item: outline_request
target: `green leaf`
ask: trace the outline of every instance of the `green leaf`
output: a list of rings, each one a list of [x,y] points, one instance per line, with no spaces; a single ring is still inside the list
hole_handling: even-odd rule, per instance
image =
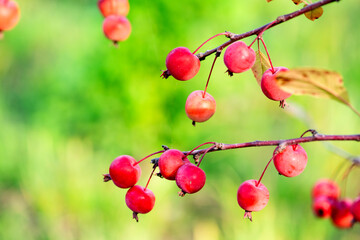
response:
[[[304,13],[304,14],[308,19],[313,21],[317,19],[322,16],[323,12],[323,8],[319,7],[317,8],[316,8],[308,12]]]
[[[256,78],[258,84],[261,85],[261,78],[265,71],[271,67],[270,63],[268,59],[264,54],[259,51],[256,51],[256,60],[252,68],[251,68],[255,78]]]

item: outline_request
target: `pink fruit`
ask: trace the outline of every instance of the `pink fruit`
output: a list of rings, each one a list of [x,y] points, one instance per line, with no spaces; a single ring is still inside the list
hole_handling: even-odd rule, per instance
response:
[[[212,117],[215,112],[216,108],[216,104],[215,100],[210,94],[206,92],[205,97],[203,97],[204,91],[199,90],[192,92],[188,97],[185,106],[185,111],[188,117],[195,122],[202,122],[206,121],[211,117]]]
[[[274,159],[274,164],[277,170],[280,174],[285,176],[288,177],[293,177],[298,175],[303,172],[307,164],[307,155],[305,151],[300,145],[296,144],[295,145],[291,145],[287,146],[286,147],[283,151],[275,155]],[[279,148],[275,148],[274,155],[277,150]]]
[[[185,47],[180,47],[173,49],[167,56],[166,61],[166,65],[167,69],[170,73],[175,79],[183,81],[188,80],[192,78],[198,73],[200,66],[200,61],[197,56],[196,56],[192,53],[191,53],[189,49]]]
[[[204,171],[202,169],[191,163],[186,163],[179,168],[176,174],[176,183],[179,188],[185,193],[189,193],[190,194],[195,193],[202,189],[205,184],[206,179],[206,175]]]
[[[336,227],[341,228],[348,228],[352,227],[354,219],[354,217],[351,212],[350,210],[352,205],[352,201],[349,199],[344,199],[342,200],[334,203],[332,210],[331,217],[333,223]]]
[[[253,180],[248,180],[242,183],[239,187],[237,193],[237,199],[239,206],[247,212],[258,211],[262,210],[267,204],[269,199],[269,193],[267,188],[261,183],[260,182],[258,186],[256,186],[258,181],[251,179]]]
[[[351,212],[353,215],[356,221],[360,222],[360,195],[353,203],[351,207]]]
[[[106,37],[111,40],[115,42],[121,41],[125,41],[130,35],[131,31],[131,27],[130,23],[127,18],[123,16],[112,15],[105,17],[103,24],[103,30]]]
[[[254,64],[256,59],[256,55],[253,49],[248,47],[245,43],[241,41],[237,41],[228,46],[225,52],[224,57],[224,62],[230,73],[240,73],[249,70]]]
[[[118,157],[111,163],[109,170],[110,177],[114,184],[120,188],[129,188],[135,185],[138,181],[140,177],[141,173],[141,169],[139,165],[138,164],[134,166],[136,162],[136,160],[132,157],[127,155],[123,155]]]
[[[330,198],[323,196],[322,196],[315,198],[313,201],[312,208],[315,215],[320,218],[329,218],[331,215],[332,205],[334,200]]]
[[[98,5],[99,9],[104,17],[111,15],[125,16],[128,14],[130,6],[128,0],[99,0],[98,3]]]
[[[16,26],[20,18],[20,9],[15,1],[9,0],[0,0],[0,32],[2,31],[9,30]]]
[[[314,199],[318,197],[324,196],[329,198],[336,199],[340,196],[340,189],[336,183],[329,179],[319,179],[315,184],[312,189],[312,198]]]
[[[189,162],[189,161],[181,151],[175,149],[171,149],[166,151],[160,156],[158,163],[161,175],[165,178],[169,180],[175,180],[176,175],[177,171],[184,163]]]
[[[271,68],[265,71],[262,77],[261,82],[261,88],[265,96],[272,100],[276,101],[280,101],[284,100],[292,95],[292,94],[286,92],[280,89],[275,79],[277,73],[280,72],[284,71],[288,71],[288,69],[284,67],[276,67],[274,68],[275,72],[273,73]]]
[[[155,202],[155,197],[154,193],[150,190],[138,185],[135,185],[128,190],[126,194],[125,199],[126,204],[132,211],[136,213],[140,213],[144,214],[149,212],[153,209]]]

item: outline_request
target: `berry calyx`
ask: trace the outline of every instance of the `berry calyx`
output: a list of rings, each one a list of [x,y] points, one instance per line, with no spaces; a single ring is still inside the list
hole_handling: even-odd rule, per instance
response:
[[[158,161],[159,171],[160,169],[160,174],[165,178],[169,180],[175,180],[176,174],[179,168],[184,164],[189,161],[181,151],[175,149],[172,149],[165,151],[160,157]]]
[[[141,186],[137,185],[135,185],[128,190],[125,196],[125,200],[126,204],[130,210],[131,209],[134,213],[133,216],[136,221],[138,221],[137,213],[138,214],[139,213],[144,214],[150,212],[153,208],[155,204],[155,197],[154,193],[150,190]]]
[[[224,62],[226,66],[228,69],[229,74],[232,75],[232,73],[240,73],[249,70],[254,64],[256,60],[256,55],[253,49],[249,47],[242,41],[237,41],[228,46],[224,54]]]
[[[283,71],[288,71],[288,68],[282,67],[275,67],[273,72],[272,68],[270,68],[264,72],[264,73],[261,80],[261,88],[265,96],[270,99],[276,101],[282,101],[291,96],[292,94],[286,92],[281,89],[280,88],[277,83],[275,79],[276,78],[276,74]]]
[[[352,200],[350,199],[343,199],[343,200],[335,202],[332,209],[331,218],[334,225],[339,228],[351,228],[353,225],[354,221],[354,217],[350,210],[352,205]]]
[[[191,53],[189,49],[185,47],[178,47],[174,49],[167,55],[166,61],[166,65],[167,69],[172,76],[176,79],[178,80],[185,81],[190,79],[194,77],[198,72],[200,68],[200,61],[197,56],[192,53]],[[165,73],[163,75],[166,77]]]
[[[3,31],[9,30],[15,27],[17,24],[20,18],[20,9],[18,5],[15,1],[9,0],[1,0],[0,3],[0,33]]]
[[[122,155],[113,160],[113,161],[110,166],[109,170],[109,174],[114,184],[120,188],[129,188],[133,186],[137,183],[139,179],[141,174],[141,170],[140,165],[136,164],[136,160],[132,157],[127,155]]]
[[[205,184],[206,180],[206,175],[204,171],[202,169],[195,165],[191,163],[185,163],[185,164],[181,166],[178,170],[176,174],[176,178],[175,178],[177,186],[181,189],[183,193],[188,193],[190,194],[195,193],[202,189]]]
[[[192,92],[188,97],[185,104],[185,111],[188,117],[195,122],[203,122],[208,120],[208,119],[212,117],[215,112],[216,108],[216,104],[215,100],[210,94],[206,92],[204,97],[204,91],[200,90],[199,90]]]
[[[116,43],[120,41],[125,41],[130,35],[131,31],[131,27],[130,23],[127,18],[123,16],[112,15],[105,17],[103,24],[103,30],[106,37]]]
[[[312,204],[312,208],[315,215],[320,218],[329,218],[331,215],[332,205],[334,200],[330,198],[323,196],[321,196],[314,199]]]
[[[106,17],[110,15],[127,16],[128,13],[130,8],[128,0],[99,0],[98,2],[98,6],[100,11],[104,17]]]
[[[353,215],[356,221],[360,222],[360,196],[356,199],[355,199],[351,207],[351,212]]]
[[[307,164],[307,156],[306,152],[300,145],[296,144],[294,145],[290,145],[286,146],[284,150],[279,153],[276,154],[273,159],[275,167],[279,173],[279,174],[283,175],[287,177],[294,177],[302,173],[304,170]],[[278,146],[273,153],[275,154],[279,148]]]
[[[312,189],[312,197],[313,199],[324,196],[335,200],[336,199],[338,199],[340,195],[340,189],[336,183],[329,179],[319,179],[315,184]]]

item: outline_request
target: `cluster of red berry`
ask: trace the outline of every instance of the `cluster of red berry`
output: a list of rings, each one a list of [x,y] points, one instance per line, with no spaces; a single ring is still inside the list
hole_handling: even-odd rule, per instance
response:
[[[125,17],[128,15],[130,7],[128,0],[98,0],[98,6],[100,11],[105,18],[103,22],[103,31],[106,37],[112,41],[116,44],[120,41],[124,41],[130,36],[131,30],[131,26],[129,20]]]
[[[3,31],[6,31],[11,29],[16,26],[20,18],[20,9],[18,5],[15,1],[9,0],[0,0],[0,35],[1,37]]]
[[[320,218],[331,218],[332,222],[336,227],[344,229],[352,227],[355,222],[360,222],[360,196],[354,200],[348,198],[340,199],[340,189],[336,183],[328,179],[322,179],[316,182],[312,190],[312,200],[313,198],[312,208],[315,215]]]

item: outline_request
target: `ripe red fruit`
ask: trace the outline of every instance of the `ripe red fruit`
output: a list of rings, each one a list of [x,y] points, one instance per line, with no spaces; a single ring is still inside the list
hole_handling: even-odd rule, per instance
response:
[[[188,117],[195,122],[203,122],[208,120],[215,112],[216,108],[216,104],[215,100],[210,94],[206,92],[205,97],[203,97],[204,93],[204,91],[199,90],[192,92],[188,97],[185,106],[185,111]]]
[[[350,209],[352,205],[352,201],[349,199],[344,199],[342,200],[334,203],[333,206],[331,216],[332,221],[335,226],[339,228],[348,228],[352,227],[354,221],[354,217],[350,210]]]
[[[16,26],[20,18],[20,10],[17,3],[15,1],[9,0],[0,0],[0,32],[7,30],[9,30]]]
[[[315,198],[313,201],[312,208],[315,215],[320,218],[329,218],[331,215],[332,205],[334,200],[330,198],[323,196],[322,196]]]
[[[129,36],[131,32],[131,27],[130,23],[126,17],[122,16],[110,15],[105,18],[103,24],[103,30],[106,37],[111,40],[115,42],[121,41],[125,41]]]
[[[202,189],[205,184],[206,179],[206,175],[204,171],[202,169],[191,163],[186,163],[179,168],[176,174],[176,183],[179,188],[185,193],[189,193],[189,194],[197,192]]]
[[[360,222],[360,195],[353,203],[351,207],[351,212],[353,215],[356,221]]]
[[[171,149],[166,151],[160,156],[158,163],[159,168],[161,175],[165,178],[169,180],[175,180],[176,175],[177,171],[184,163],[189,162],[189,161],[181,151],[175,149]]]
[[[269,194],[268,190],[265,186],[265,185],[260,182],[258,186],[256,186],[256,185],[258,181],[256,180],[251,179],[244,182],[239,186],[237,193],[237,199],[239,206],[247,212],[258,211],[262,210],[267,204],[269,199]]]
[[[288,69],[284,67],[276,67],[274,68],[275,72],[273,73],[271,68],[265,71],[262,77],[261,82],[261,88],[265,96],[272,100],[276,101],[280,101],[284,100],[292,95],[292,94],[286,92],[280,89],[275,79],[277,73],[280,72],[284,71],[288,71]]]
[[[338,198],[340,195],[340,189],[336,183],[331,180],[327,179],[321,179],[317,181],[312,189],[312,199],[323,196],[334,199],[338,199]]]
[[[166,61],[166,65],[167,69],[170,73],[175,79],[183,81],[188,80],[192,78],[198,73],[200,66],[200,61],[197,56],[196,56],[192,53],[191,53],[189,49],[185,47],[180,47],[173,49],[167,56]]]
[[[132,187],[127,191],[125,198],[126,205],[134,212],[134,217],[138,222],[137,214],[139,213],[144,214],[149,212],[153,209],[155,202],[155,197],[154,193],[150,190],[141,186],[137,185],[136,185]]]
[[[248,47],[245,43],[241,41],[237,41],[228,46],[225,52],[224,57],[224,62],[230,73],[240,73],[249,70],[254,64],[256,59],[256,55],[253,49]]]
[[[286,147],[283,151],[275,155],[274,159],[273,158],[275,167],[280,174],[285,176],[288,177],[293,177],[298,175],[303,172],[307,164],[307,156],[306,152],[300,145],[296,144],[295,145],[291,145],[287,146]],[[275,153],[279,147],[277,147],[274,152]]]
[[[128,188],[134,186],[138,181],[140,177],[141,173],[141,169],[139,165],[138,164],[134,166],[136,162],[136,161],[133,157],[126,155],[122,155],[113,160],[113,161],[110,166],[109,171],[110,177],[114,184],[120,188]]]
[[[128,14],[130,6],[128,0],[99,0],[98,3],[98,5],[99,9],[104,17],[111,15],[125,16]]]

